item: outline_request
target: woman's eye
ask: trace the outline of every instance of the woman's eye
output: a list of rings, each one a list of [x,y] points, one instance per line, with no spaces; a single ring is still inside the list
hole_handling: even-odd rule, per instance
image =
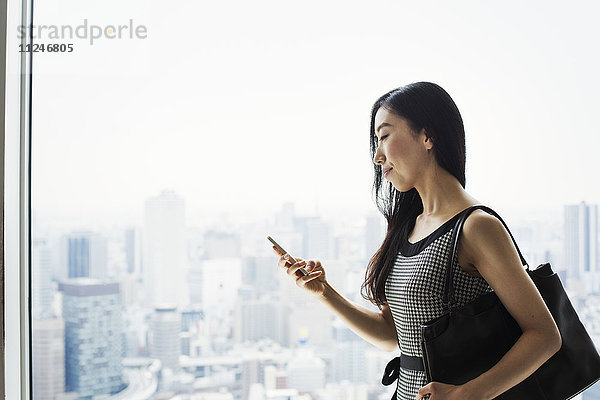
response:
[[[389,135],[385,135],[383,136],[378,140],[382,141]]]

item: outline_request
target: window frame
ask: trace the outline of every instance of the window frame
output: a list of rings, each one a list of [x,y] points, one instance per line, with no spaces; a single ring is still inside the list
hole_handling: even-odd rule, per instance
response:
[[[4,290],[4,275],[5,259],[4,255],[5,251],[4,242],[4,191],[5,171],[4,167],[5,161],[5,114],[6,66],[6,34],[7,12],[7,1],[0,1],[0,100],[0,104],[4,105],[0,109],[0,156],[1,160],[0,165],[0,202],[0,218],[2,222],[0,229],[0,245],[3,251],[0,257],[0,282],[1,287],[0,296],[0,302],[5,305]],[[5,342],[5,316],[4,305],[0,311],[0,321],[2,328],[0,331],[0,397],[5,399],[5,354],[4,350]]]
[[[0,170],[2,177],[0,185],[0,198],[2,225],[0,232],[0,241],[3,251],[0,259],[2,266],[1,278],[3,307],[0,316],[2,331],[0,335],[0,395],[4,398],[30,400],[32,391],[31,366],[30,286],[31,230],[31,112],[32,52],[18,52],[19,48],[26,49],[32,42],[33,0],[0,0],[0,29],[0,102],[3,106],[0,110],[0,152],[2,159]],[[29,27],[28,34],[21,38],[12,34],[20,25]]]

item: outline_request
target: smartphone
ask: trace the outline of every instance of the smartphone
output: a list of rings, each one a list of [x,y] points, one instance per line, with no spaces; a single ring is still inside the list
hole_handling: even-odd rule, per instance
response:
[[[278,250],[281,254],[287,254],[287,251],[280,246],[272,237],[268,236],[267,237],[267,238]],[[299,271],[304,276],[308,275],[308,273],[303,267],[296,270]],[[290,254],[290,260],[293,264],[297,262]]]

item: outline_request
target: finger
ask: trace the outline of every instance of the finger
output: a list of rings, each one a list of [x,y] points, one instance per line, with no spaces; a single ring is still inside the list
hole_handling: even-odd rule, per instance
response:
[[[293,257],[287,253],[286,253],[282,255],[282,258],[289,261],[291,263],[295,262],[293,261],[298,262],[304,259],[300,258],[301,257]]]
[[[298,270],[306,265],[306,263],[305,261],[301,261],[296,263],[295,263],[287,269],[287,273],[288,275],[292,275],[296,273]]]
[[[417,395],[416,399],[419,400],[426,396],[426,395],[431,393],[431,383],[428,384],[420,388]]]
[[[278,261],[278,266],[283,268],[287,268],[290,266],[287,264],[291,264],[290,261],[285,260],[283,257],[279,257],[281,258]]]
[[[296,284],[301,287],[312,280],[317,278],[321,275],[322,271],[317,271],[304,276],[298,277],[296,280]]]
[[[290,258],[289,254],[286,253],[281,256],[279,261],[278,264],[281,267],[288,268],[289,266],[290,265],[294,264],[293,263]],[[288,264],[290,264],[289,265],[285,265]]]
[[[309,272],[313,272],[319,270],[323,270],[322,264],[321,266],[320,263],[318,263],[314,265],[313,264],[307,265],[309,266],[305,269]]]
[[[306,261],[300,258],[296,258],[297,262],[299,265],[299,267],[294,273],[299,276],[303,276],[306,275],[298,270],[303,269],[306,271]],[[304,263],[302,264],[299,263]]]
[[[296,262],[304,261],[304,259],[299,257],[293,257],[289,256],[291,257],[285,259],[289,260],[288,261],[290,265]]]

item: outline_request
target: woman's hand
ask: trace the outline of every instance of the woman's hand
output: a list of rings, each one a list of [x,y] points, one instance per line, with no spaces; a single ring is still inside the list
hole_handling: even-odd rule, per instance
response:
[[[464,385],[454,385],[437,382],[431,382],[420,388],[417,395],[416,400],[426,399],[431,400],[475,400],[475,398],[470,396],[464,392],[465,388]],[[430,397],[427,397],[428,393]]]
[[[286,269],[288,274],[295,280],[296,285],[308,291],[315,296],[320,296],[324,294],[326,280],[325,276],[325,272],[319,260],[312,260],[306,261],[298,257],[294,257],[298,261],[292,264],[288,254],[282,254],[272,245],[273,250],[279,257],[278,266]],[[305,276],[297,270],[303,266],[309,274]]]

